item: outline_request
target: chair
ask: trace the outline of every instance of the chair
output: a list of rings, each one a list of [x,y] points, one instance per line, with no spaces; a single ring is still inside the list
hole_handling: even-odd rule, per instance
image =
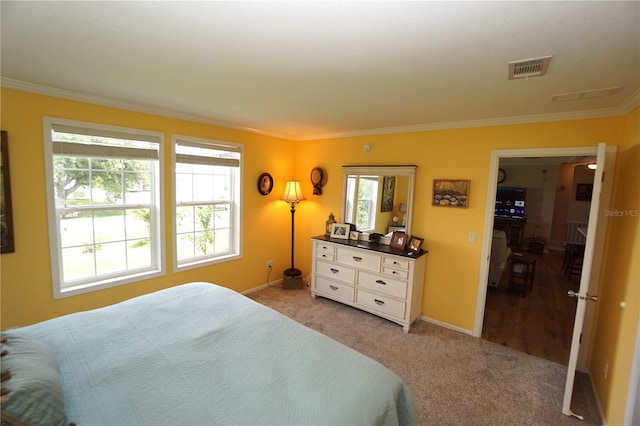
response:
[[[567,243],[563,260],[563,271],[566,279],[570,280],[573,275],[581,276],[584,254],[585,248],[584,244],[571,243]]]
[[[503,273],[508,263],[512,252],[511,251],[507,244],[507,236],[505,231],[494,229],[491,250],[490,266],[488,284],[491,287],[498,287]]]

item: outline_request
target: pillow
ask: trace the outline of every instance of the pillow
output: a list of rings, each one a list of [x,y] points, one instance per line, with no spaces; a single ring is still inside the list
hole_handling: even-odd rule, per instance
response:
[[[15,425],[29,424],[36,425],[66,425],[66,417],[62,381],[54,351],[45,343],[29,338],[3,332],[1,339],[2,399],[1,413],[2,424]]]

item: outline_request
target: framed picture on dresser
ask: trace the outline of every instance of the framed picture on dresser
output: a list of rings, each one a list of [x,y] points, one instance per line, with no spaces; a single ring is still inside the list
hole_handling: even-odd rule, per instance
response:
[[[333,223],[332,226],[331,231],[330,238],[345,239],[349,239],[350,231],[350,225],[348,224],[343,224]]]
[[[394,231],[391,238],[390,245],[392,247],[404,250],[405,247],[407,242],[407,237],[408,237],[406,233],[399,231]]]

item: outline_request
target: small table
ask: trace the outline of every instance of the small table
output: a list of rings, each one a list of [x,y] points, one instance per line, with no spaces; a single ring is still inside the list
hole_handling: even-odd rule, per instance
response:
[[[508,290],[511,290],[519,279],[521,281],[522,289],[522,297],[525,297],[528,285],[530,291],[532,291],[537,258],[535,255],[520,253],[513,253],[511,260],[511,264],[509,281]]]

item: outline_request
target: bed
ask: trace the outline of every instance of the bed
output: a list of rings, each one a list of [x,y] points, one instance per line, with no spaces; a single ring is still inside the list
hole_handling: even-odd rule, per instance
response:
[[[31,409],[48,418],[47,424],[108,425],[195,425],[199,424],[268,425],[416,425],[413,400],[409,390],[398,376],[375,361],[232,290],[209,283],[189,283],[141,296],[104,308],[71,314],[32,325],[3,331],[3,371],[14,365],[12,377],[3,381],[1,387],[11,389],[3,406],[3,420],[19,415],[14,409]],[[32,367],[28,363],[50,367],[48,372],[37,372],[34,380],[56,375],[51,370],[59,371],[59,385],[39,384],[34,388],[19,389]],[[48,388],[51,395],[36,395],[34,389],[41,393]],[[44,361],[31,358],[43,352]],[[22,402],[30,397],[37,399],[37,403]]]

